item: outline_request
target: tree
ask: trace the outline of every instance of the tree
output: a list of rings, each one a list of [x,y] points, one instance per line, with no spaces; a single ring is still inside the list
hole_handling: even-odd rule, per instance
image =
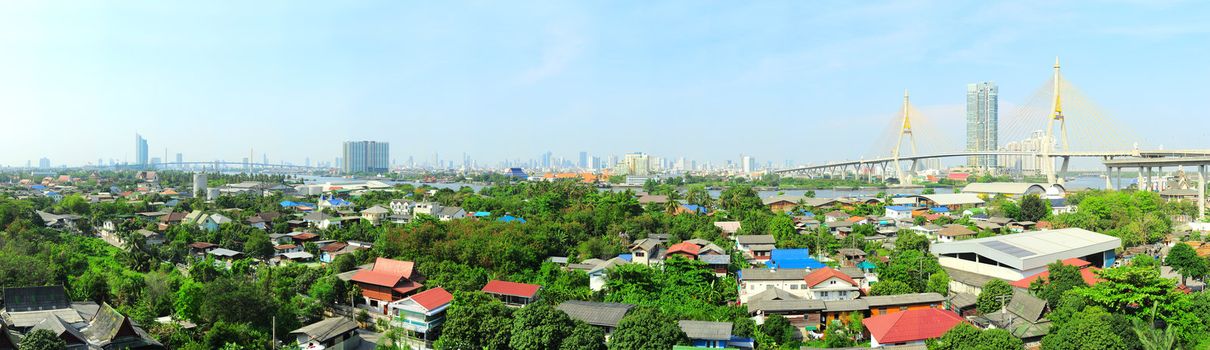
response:
[[[884,281],[880,281],[872,285],[870,292],[870,295],[877,296],[896,295],[905,294],[910,294],[915,292],[909,284],[895,280],[888,280]]]
[[[274,253],[274,245],[269,241],[268,236],[264,234],[254,233],[248,239],[244,246],[245,253],[249,256],[264,260],[266,260],[272,257]]]
[[[455,300],[446,312],[446,321],[443,327],[443,334],[433,346],[438,349],[509,349],[510,335],[512,329],[511,310],[496,299],[482,292],[460,292],[455,292]]]
[[[1075,314],[1056,331],[1053,331],[1045,336],[1042,341],[1043,348],[1061,350],[1095,349],[1118,350],[1126,349],[1123,339],[1113,331],[1110,322],[1112,315],[1104,309],[1097,306],[1091,306]]]
[[[965,350],[974,345],[979,343],[978,339],[981,333],[979,329],[965,322],[963,322],[948,331],[942,336],[938,338],[927,340],[927,346],[929,350]]]
[[[235,349],[262,349],[267,348],[270,342],[269,336],[264,332],[262,332],[245,323],[230,323],[221,321],[213,324],[210,330],[205,333],[203,342],[211,349],[228,349],[232,345],[236,345]]]
[[[1074,288],[1087,286],[1081,274],[1079,267],[1063,264],[1060,260],[1048,265],[1048,269],[1049,273],[1047,277],[1038,279],[1032,282],[1030,286],[1030,290],[1039,297],[1046,300],[1048,304],[1053,308],[1057,306],[1064,293]]]
[[[788,215],[777,215],[770,220],[768,226],[770,234],[774,236],[776,242],[780,243],[795,240],[799,235],[795,229],[793,220]]]
[[[546,304],[533,304],[522,308],[513,314],[512,330],[509,344],[512,349],[521,350],[533,350],[556,349],[560,347],[561,342],[573,332],[574,326],[573,320],[564,312]]]
[[[929,278],[926,291],[940,294],[943,296],[948,296],[950,279],[947,273],[943,270],[932,273]]]
[[[1022,199],[1020,207],[1020,221],[1038,221],[1046,217],[1050,212],[1049,203],[1045,202],[1037,194],[1027,194]]]
[[[52,331],[44,329],[38,329],[26,334],[21,340],[19,346],[20,350],[59,350],[66,349],[67,345],[66,341],[60,338]]]
[[[775,343],[779,345],[788,343],[794,340],[796,331],[795,327],[786,319],[782,315],[774,314],[766,317],[765,322],[759,326],[760,332],[770,337]]]
[[[1188,244],[1178,243],[1171,248],[1169,254],[1165,259],[1165,263],[1170,266],[1182,276],[1181,284],[1185,284],[1187,276],[1201,276],[1206,274],[1207,267],[1207,262],[1197,255],[1196,251]]]
[[[923,251],[928,251],[930,244],[928,239],[926,236],[918,234],[909,230],[901,230],[898,234],[895,243],[895,252],[910,250]]]
[[[1012,286],[1003,280],[997,279],[992,279],[983,286],[982,290],[977,299],[977,310],[981,313],[986,314],[999,311],[1007,300],[1012,294]]]
[[[839,320],[834,320],[826,327],[824,334],[824,345],[828,348],[841,348],[854,346],[855,342],[852,336],[845,325]]]
[[[606,350],[604,335],[604,331],[599,328],[577,320],[570,334],[562,340],[559,350]]]
[[[265,316],[277,314],[278,303],[266,290],[253,283],[249,283],[245,278],[226,277],[204,284],[198,308],[198,314],[202,321],[209,323],[213,323],[221,321],[231,323],[249,323],[260,329],[271,329],[271,318]]]
[[[633,311],[622,319],[609,341],[608,348],[612,350],[660,350],[672,348],[673,346],[688,343],[688,338],[678,325],[677,320],[665,314],[654,308],[642,308]]]
[[[980,332],[974,349],[979,350],[1018,350],[1023,348],[1023,341],[1005,329],[988,329]]]

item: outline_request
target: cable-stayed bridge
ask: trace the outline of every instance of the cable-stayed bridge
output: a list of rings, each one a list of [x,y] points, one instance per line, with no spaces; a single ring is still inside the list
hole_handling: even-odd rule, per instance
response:
[[[939,135],[942,127],[930,125],[920,112],[913,107],[905,90],[902,108],[886,132],[876,139],[876,143],[889,141],[895,144],[875,144],[874,154],[882,155],[866,159],[841,161],[776,170],[778,174],[828,175],[839,176],[864,174],[872,179],[876,174],[883,178],[897,178],[900,185],[910,186],[922,160],[947,158],[1012,157],[1036,161],[1038,173],[1046,176],[1048,183],[1061,183],[1062,179],[1059,175],[1067,171],[1072,158],[1099,158],[1105,163],[1108,176],[1115,167],[1120,171],[1126,163],[1137,167],[1141,173],[1148,169],[1148,161],[1166,160],[1155,164],[1162,170],[1162,166],[1201,166],[1193,160],[1210,157],[1210,149],[1170,150],[1155,150],[1139,149],[1140,139],[1111,119],[1062,76],[1057,58],[1051,79],[1034,93],[1030,100],[1011,115],[1011,119],[997,126],[1001,136],[1012,138],[1032,135],[1037,142],[1029,149],[1019,150],[1003,147],[991,150],[960,149],[954,137]],[[1112,188],[1107,175],[1107,188]],[[1142,163],[1129,160],[1139,159]]]

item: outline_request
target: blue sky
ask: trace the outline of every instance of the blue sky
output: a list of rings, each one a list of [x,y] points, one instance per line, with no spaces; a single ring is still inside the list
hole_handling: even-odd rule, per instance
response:
[[[1142,0],[1095,2],[1017,1],[1000,3],[959,1],[571,2],[238,1],[0,2],[0,120],[4,128],[0,164],[21,165],[48,156],[54,164],[81,164],[101,158],[133,159],[133,133],[148,137],[152,155],[183,153],[188,160],[239,159],[253,150],[276,160],[334,159],[343,139],[390,140],[393,158],[459,158],[462,152],[490,164],[505,158],[530,159],[547,150],[572,158],[581,150],[603,156],[631,151],[718,162],[746,153],[761,160],[809,162],[877,155],[873,140],[896,117],[904,88],[911,89],[914,105],[933,122],[940,135],[920,142],[952,150],[961,147],[966,83],[993,79],[1000,85],[1002,125],[1049,77],[1054,56],[1062,56],[1065,76],[1114,119],[1156,148],[1207,148],[1210,36],[1210,3]]]

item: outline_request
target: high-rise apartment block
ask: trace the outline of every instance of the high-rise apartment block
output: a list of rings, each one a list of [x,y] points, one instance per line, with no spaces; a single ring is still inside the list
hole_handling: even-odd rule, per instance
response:
[[[365,141],[348,141],[343,143],[342,171],[347,174],[362,173],[372,173],[389,171],[389,142]]]
[[[982,82],[967,85],[967,108],[966,112],[967,126],[967,151],[995,151],[998,147],[998,88],[994,82]],[[968,166],[983,168],[997,168],[997,158],[993,156],[970,156],[968,160]]]

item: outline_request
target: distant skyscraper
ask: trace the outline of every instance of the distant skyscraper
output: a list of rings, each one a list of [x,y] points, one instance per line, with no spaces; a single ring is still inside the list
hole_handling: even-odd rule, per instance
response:
[[[343,143],[343,155],[344,163],[342,169],[344,173],[348,174],[370,172],[384,172],[389,171],[389,143],[385,142],[369,141],[348,141]]]
[[[43,168],[43,169],[51,167],[50,166],[50,160],[44,157],[39,160],[39,168]]]
[[[967,151],[995,151],[998,147],[998,88],[994,82],[983,82],[967,85],[967,108],[966,112],[967,122]],[[968,166],[987,168],[996,168],[998,159],[994,156],[973,156],[968,158]]]
[[[636,176],[647,176],[651,174],[652,170],[651,158],[646,153],[637,152],[635,153],[626,153],[621,163],[618,164],[616,172],[620,174]]]
[[[754,172],[756,165],[756,161],[754,157],[745,155],[741,157],[741,172],[748,173]]]
[[[181,153],[176,153],[176,163],[179,165],[177,166],[181,166],[181,163],[183,163],[183,154]]]
[[[148,165],[148,144],[146,140],[141,135],[136,133],[136,155],[135,164],[139,166],[144,166]]]
[[[582,152],[579,152],[579,160],[578,167],[583,169],[589,167],[588,164],[588,153],[584,151],[580,151]]]

